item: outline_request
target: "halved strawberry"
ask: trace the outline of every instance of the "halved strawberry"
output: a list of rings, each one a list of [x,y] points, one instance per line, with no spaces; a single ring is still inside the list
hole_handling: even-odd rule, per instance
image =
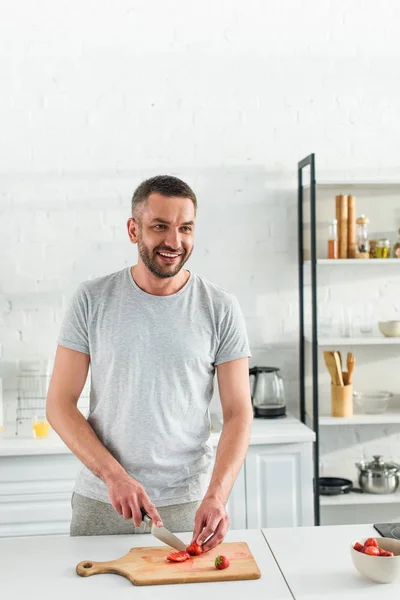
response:
[[[357,541],[353,546],[354,549],[360,552],[361,552],[364,547],[361,543]]]
[[[222,570],[228,567],[229,567],[229,561],[226,556],[220,555],[218,555],[215,560],[215,566],[217,569]]]
[[[166,560],[172,562],[182,562],[187,560],[190,558],[189,554],[185,551],[179,551],[177,552],[173,552],[169,555],[167,556]]]
[[[199,555],[203,553],[203,549],[201,545],[199,545],[195,542],[193,542],[187,547],[186,552],[190,555],[195,556]]]

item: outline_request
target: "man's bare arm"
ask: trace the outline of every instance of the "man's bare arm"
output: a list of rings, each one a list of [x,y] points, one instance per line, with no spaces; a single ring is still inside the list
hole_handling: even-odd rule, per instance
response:
[[[154,520],[155,523],[161,522],[161,518],[140,483],[135,480],[130,476],[102,443],[88,422],[76,406],[86,380],[90,361],[90,356],[84,353],[58,346],[56,354],[53,372],[47,396],[46,412],[48,421],[70,449],[86,467],[106,483],[111,501],[116,511],[127,519],[133,518],[135,525],[140,526],[142,519],[140,508],[144,508]]]
[[[248,358],[242,358],[224,363],[217,367],[218,382],[224,422],[217,450],[216,458],[211,480],[203,501],[196,514],[195,527],[192,541],[197,541],[201,545],[211,534],[212,536],[204,546],[206,552],[222,542],[229,527],[229,521],[225,507],[234,483],[242,465],[248,448],[253,418],[253,412],[250,393]]]

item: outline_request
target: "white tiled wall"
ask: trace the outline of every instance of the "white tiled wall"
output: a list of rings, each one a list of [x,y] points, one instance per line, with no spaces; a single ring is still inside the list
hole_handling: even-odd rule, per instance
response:
[[[144,178],[161,172],[181,176],[195,189],[199,199],[198,230],[191,268],[238,295],[246,318],[255,363],[281,366],[290,403],[295,411],[298,404],[297,359],[298,355],[297,280],[296,163],[311,151],[316,153],[318,174],[355,173],[396,174],[399,132],[398,27],[400,8],[395,0],[380,3],[315,0],[205,0],[201,2],[151,0],[30,2],[5,2],[0,25],[0,46],[2,141],[0,148],[0,339],[4,352],[2,369],[10,416],[14,407],[16,362],[20,358],[51,356],[67,300],[80,281],[116,270],[135,261],[135,248],[128,243],[125,227],[132,190]]]

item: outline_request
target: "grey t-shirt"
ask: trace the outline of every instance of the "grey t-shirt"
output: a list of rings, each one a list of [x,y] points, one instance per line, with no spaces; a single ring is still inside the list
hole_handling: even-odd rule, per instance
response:
[[[129,267],[118,272],[80,284],[64,318],[58,344],[90,355],[91,389],[88,421],[102,442],[130,475],[140,482],[155,505],[162,506],[198,500],[204,496],[213,449],[208,442],[210,432],[209,405],[212,397],[215,365],[250,355],[244,319],[236,298],[224,290],[191,272],[187,284],[173,295],[163,296],[149,295],[136,285]],[[77,493],[105,502],[110,502],[106,485],[85,466],[79,474],[74,489]]]

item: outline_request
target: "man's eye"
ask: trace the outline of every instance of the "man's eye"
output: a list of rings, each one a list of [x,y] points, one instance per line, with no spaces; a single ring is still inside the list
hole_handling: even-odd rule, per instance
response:
[[[191,231],[191,227],[189,226],[183,226],[182,229],[183,230],[187,232],[190,232]]]
[[[163,229],[166,227],[164,226],[166,225],[160,224],[157,225],[153,228],[158,229]]]

